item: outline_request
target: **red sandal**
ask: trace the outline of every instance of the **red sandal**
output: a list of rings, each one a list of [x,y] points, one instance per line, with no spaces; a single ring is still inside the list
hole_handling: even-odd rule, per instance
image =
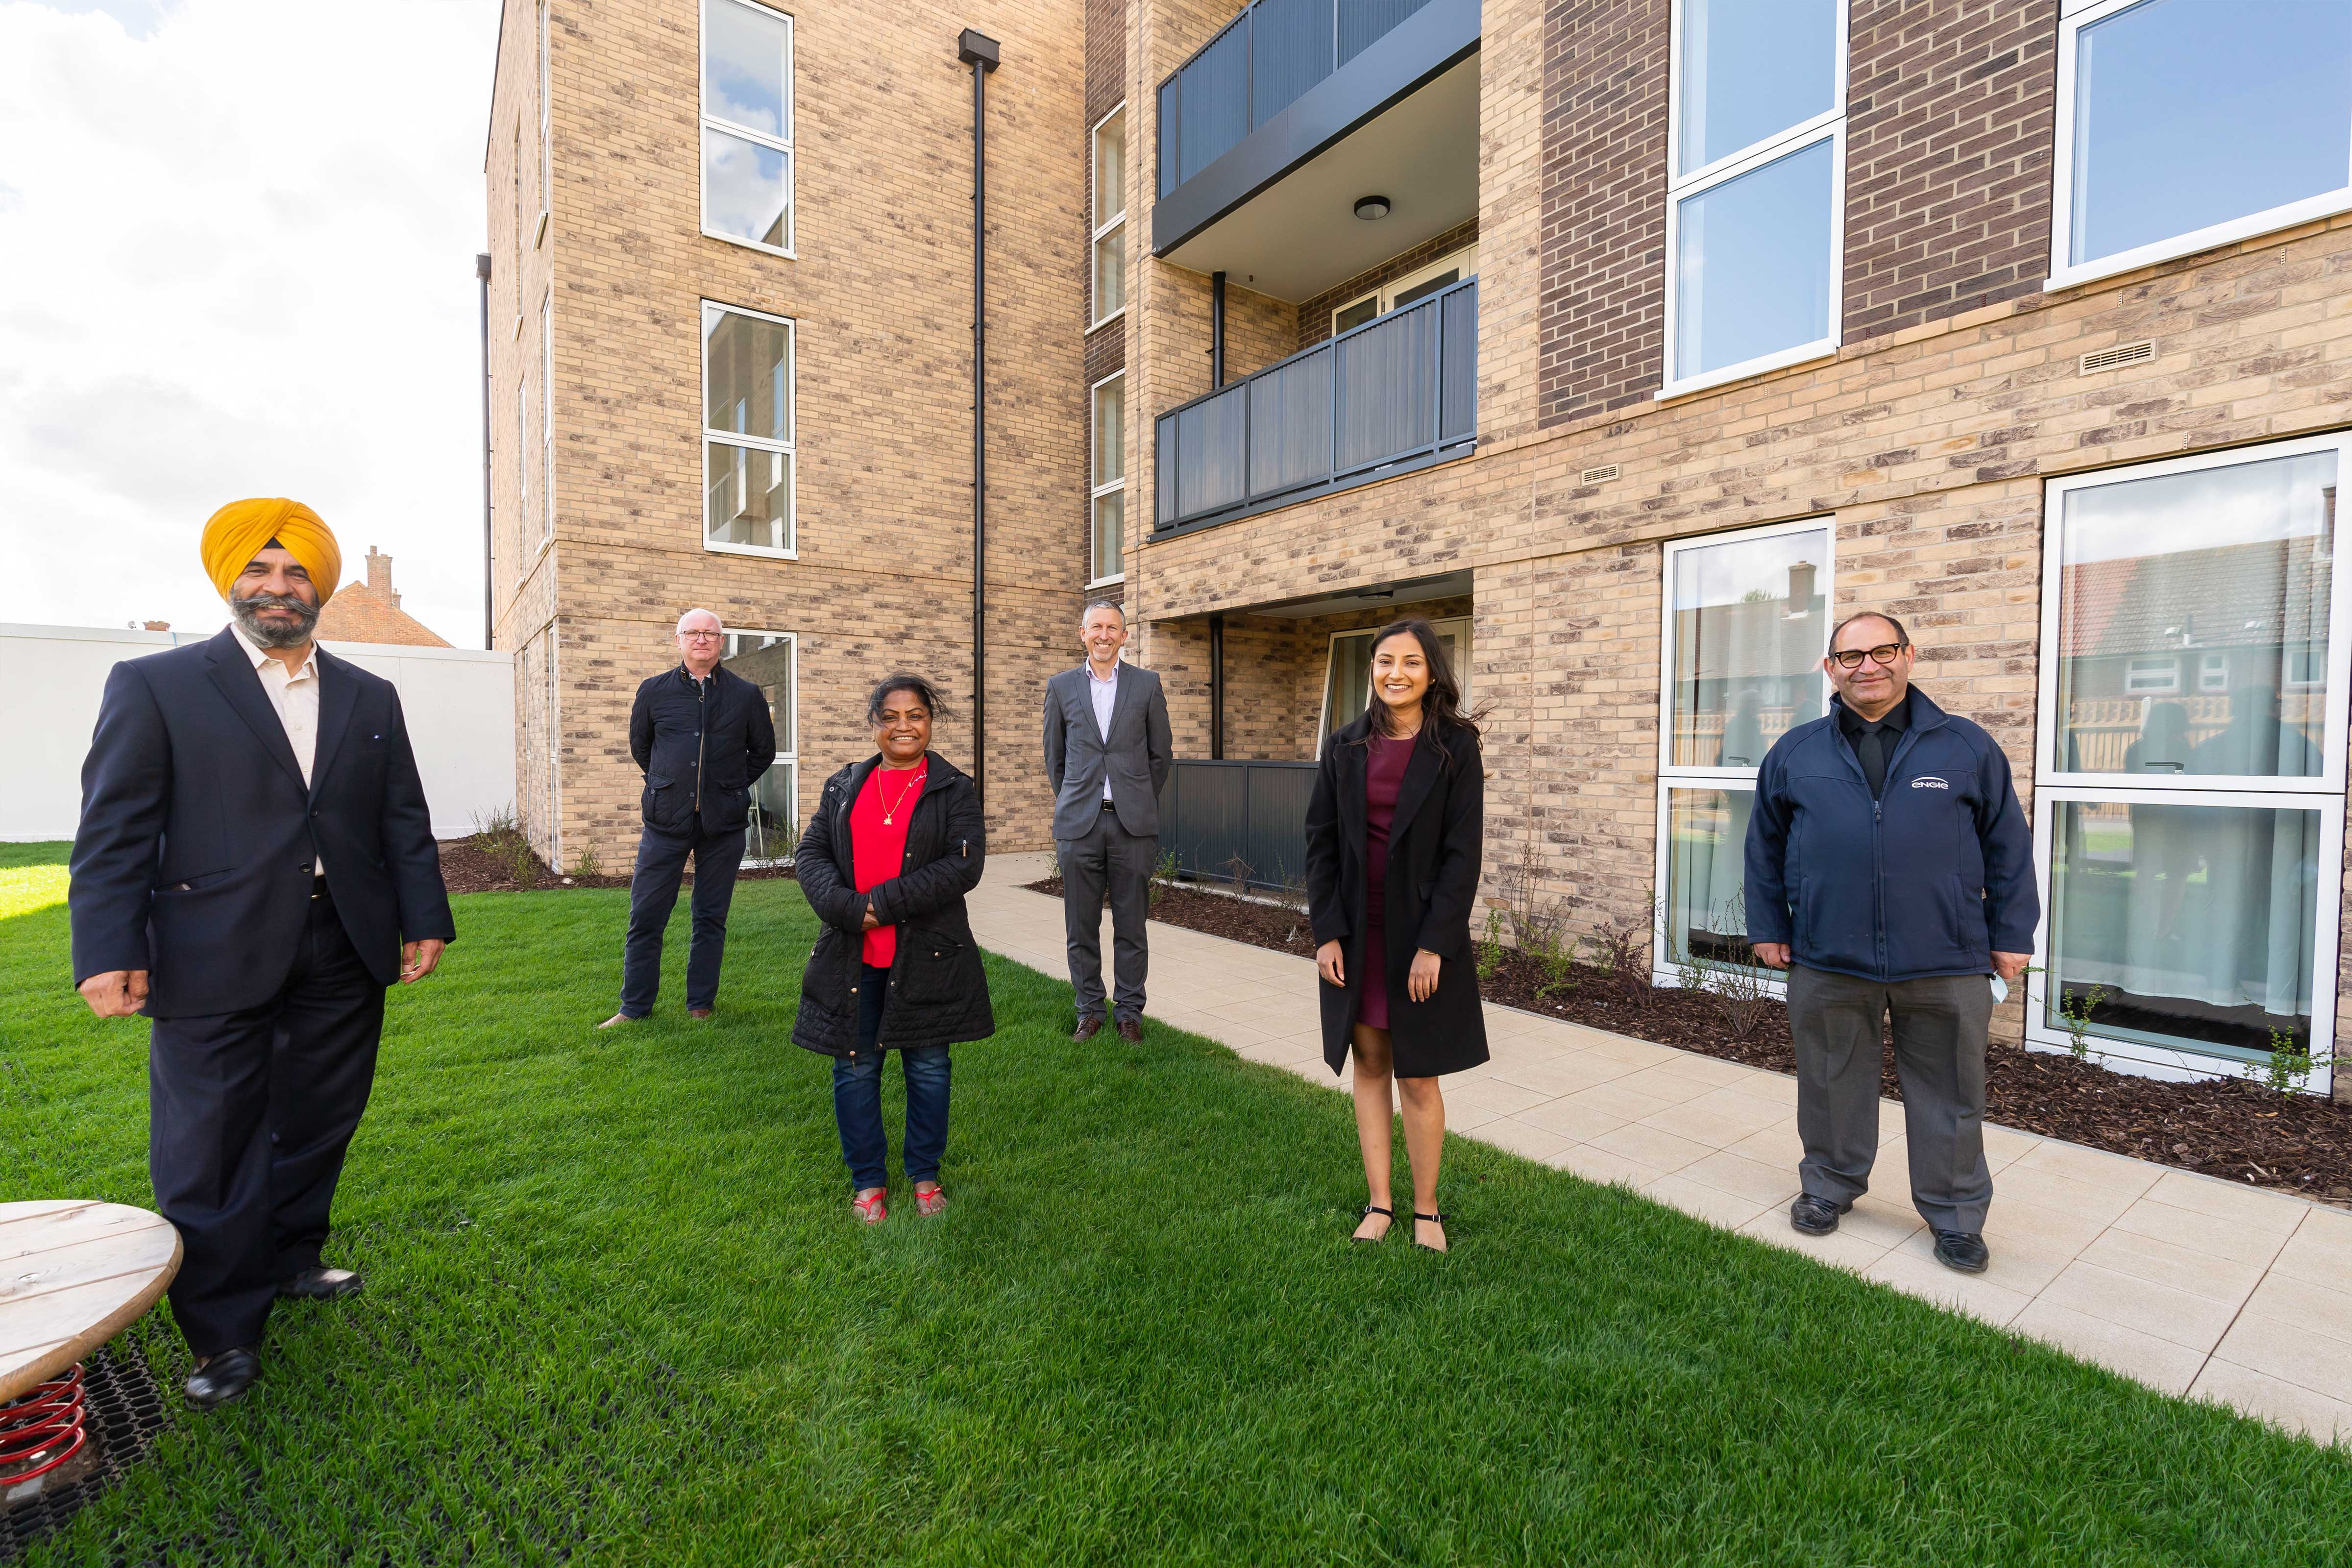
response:
[[[942,1186],[935,1185],[928,1192],[919,1188],[915,1191],[919,1215],[926,1216],[936,1215],[943,1212],[947,1205],[946,1195]]]
[[[887,1189],[877,1189],[864,1195],[853,1197],[852,1209],[863,1224],[871,1225],[882,1223],[887,1217],[886,1198]]]

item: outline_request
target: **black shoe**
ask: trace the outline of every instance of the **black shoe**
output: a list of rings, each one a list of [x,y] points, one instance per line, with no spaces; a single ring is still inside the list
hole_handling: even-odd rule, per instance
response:
[[[1140,1017],[1125,1016],[1118,1019],[1116,1025],[1117,1031],[1121,1038],[1130,1043],[1139,1043],[1144,1036]]]
[[[1368,1204],[1362,1206],[1360,1215],[1360,1226],[1362,1219],[1376,1214],[1388,1216],[1392,1224],[1378,1237],[1351,1236],[1351,1241],[1366,1244],[1376,1244],[1386,1239],[1388,1235],[1393,1228],[1394,1212],[1392,1208]]]
[[[278,1286],[278,1294],[281,1299],[331,1300],[358,1294],[363,1287],[363,1278],[355,1271],[317,1266],[302,1271]]]
[[[1434,1224],[1442,1226],[1448,1216],[1440,1212],[1424,1214],[1414,1210],[1412,1216],[1415,1222]],[[1418,1238],[1417,1223],[1413,1243],[1416,1247],[1443,1255],[1448,1251],[1448,1247],[1433,1246]]]
[[[1958,1271],[1972,1274],[1982,1274],[1989,1268],[1989,1250],[1980,1233],[1939,1229],[1935,1231],[1936,1241],[1934,1254],[1937,1261]]]
[[[1851,1205],[1840,1205],[1810,1194],[1804,1194],[1796,1198],[1790,1207],[1790,1217],[1792,1227],[1802,1234],[1823,1237],[1838,1229],[1840,1217]]]
[[[1104,1021],[1102,1017],[1090,1016],[1079,1017],[1072,1037],[1073,1041],[1080,1043],[1089,1040],[1101,1030]]]
[[[239,1346],[203,1359],[184,1381],[184,1394],[190,1405],[201,1410],[209,1410],[240,1398],[257,1378],[260,1364],[255,1349]]]

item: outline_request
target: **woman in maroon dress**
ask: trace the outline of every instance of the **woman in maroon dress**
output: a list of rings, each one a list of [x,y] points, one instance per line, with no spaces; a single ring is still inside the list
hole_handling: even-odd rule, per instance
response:
[[[1327,1061],[1337,1073],[1354,1054],[1354,1104],[1370,1196],[1354,1236],[1364,1242],[1385,1238],[1394,1217],[1391,1191],[1392,1117],[1401,1102],[1413,1188],[1414,1241],[1435,1251],[1447,1249],[1437,1185],[1444,1122],[1438,1077],[1481,1064],[1488,1058],[1470,934],[1483,839],[1483,775],[1476,723],[1463,712],[1460,689],[1435,629],[1425,620],[1408,616],[1378,633],[1371,658],[1371,700],[1365,715],[1328,738],[1307,817],[1308,895],[1318,960]]]

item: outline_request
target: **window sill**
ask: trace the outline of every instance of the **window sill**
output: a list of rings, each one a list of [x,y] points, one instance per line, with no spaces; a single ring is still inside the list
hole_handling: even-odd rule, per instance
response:
[[[1126,312],[1126,307],[1123,305],[1112,312],[1095,321],[1087,326],[1087,331],[1089,334],[1119,320]]]
[[[708,552],[735,555],[772,560],[797,561],[796,544],[782,549],[713,542],[705,538],[702,548]]]
[[[1126,580],[1126,575],[1123,572],[1118,574],[1094,579],[1085,584],[1086,590],[1089,592],[1098,589],[1113,586],[1122,585]]]
[[[2352,186],[2087,262],[2067,265],[2060,260],[2066,237],[2054,236],[2051,272],[2042,284],[2043,292],[2054,292],[2334,216],[2352,210]]]
[[[1834,358],[1840,346],[1837,337],[1811,342],[1781,352],[1664,384],[1654,396],[1654,401],[1662,403],[1782,369]]]
[[[703,228],[699,231],[703,237],[733,246],[752,250],[761,254],[785,259],[798,260],[796,249],[774,247],[730,235]]]

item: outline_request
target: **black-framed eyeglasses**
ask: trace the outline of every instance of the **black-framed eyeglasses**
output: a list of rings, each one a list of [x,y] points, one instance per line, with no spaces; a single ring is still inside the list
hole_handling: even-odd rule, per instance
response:
[[[1881,666],[1889,666],[1909,644],[1906,643],[1891,643],[1874,647],[1865,650],[1851,649],[1834,652],[1828,656],[1845,670],[1858,669],[1865,658]]]

